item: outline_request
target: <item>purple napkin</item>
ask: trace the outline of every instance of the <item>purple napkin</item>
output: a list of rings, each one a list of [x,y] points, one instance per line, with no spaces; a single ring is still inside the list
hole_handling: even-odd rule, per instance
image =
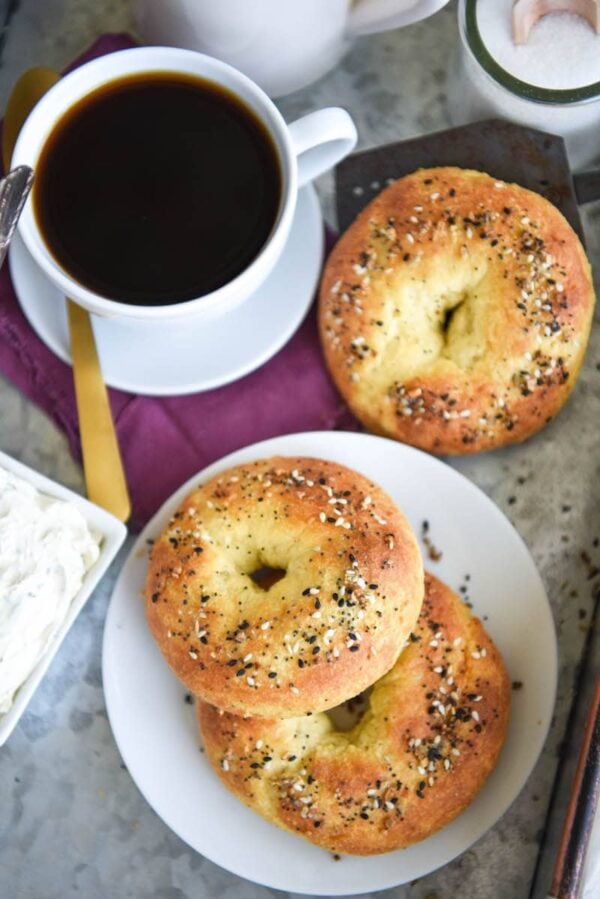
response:
[[[318,339],[314,304],[303,325],[286,346],[261,368],[237,382],[212,391],[189,396],[169,398],[148,398],[110,389],[110,398],[133,504],[132,524],[136,527],[143,525],[159,506],[181,483],[214,460],[245,445],[277,435],[310,430],[356,428],[356,422],[337,394],[325,368]],[[21,311],[10,280],[9,266],[0,271],[0,370],[51,417],[66,432],[73,455],[80,460],[80,443],[71,370],[51,352],[32,330]],[[98,56],[136,45],[128,35],[107,35],[100,38],[71,68]]]

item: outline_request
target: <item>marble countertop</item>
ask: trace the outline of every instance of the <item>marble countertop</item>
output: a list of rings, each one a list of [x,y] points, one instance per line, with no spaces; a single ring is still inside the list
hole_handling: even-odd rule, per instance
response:
[[[101,644],[104,618],[113,583],[127,551],[127,545],[75,624],[17,730],[0,753],[0,895],[28,899],[65,899],[74,895],[94,899],[110,896],[162,899],[260,899],[285,895],[236,878],[192,851],[166,827],[145,802],[122,763],[107,720],[101,680]],[[600,330],[595,326],[584,369],[572,399],[556,421],[524,445],[451,463],[481,487],[512,520],[533,554],[550,597],[559,636],[561,674],[556,714],[545,751],[522,793],[496,826],[456,861],[420,881],[379,894],[395,899],[522,899],[528,896],[578,661],[596,586],[581,553],[600,565],[600,527],[598,429],[600,418]],[[406,29],[361,39],[337,68],[315,85],[279,102],[288,120],[322,105],[343,104],[355,117],[363,148],[441,128],[448,124],[444,91],[448,63],[457,40],[455,2],[432,19]],[[41,64],[62,68],[100,33],[133,29],[131,3],[120,0],[5,0],[0,9],[6,20],[0,35],[0,110],[15,77],[26,67]],[[0,447],[58,481],[82,492],[82,473],[70,457],[66,440],[47,417],[0,377]],[[588,250],[600,272],[600,203],[583,212]],[[331,177],[325,177],[317,184],[327,218],[334,221]]]

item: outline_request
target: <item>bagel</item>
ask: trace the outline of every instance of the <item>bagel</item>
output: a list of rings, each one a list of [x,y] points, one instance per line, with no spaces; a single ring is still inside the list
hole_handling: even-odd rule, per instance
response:
[[[584,358],[595,302],[591,270],[580,241],[560,212],[543,197],[519,186],[498,181],[481,172],[449,167],[421,170],[393,182],[368,205],[336,244],[326,264],[320,291],[320,332],[327,364],[336,385],[354,413],[368,429],[438,454],[472,453],[523,440],[542,428],[561,409],[574,385]]]
[[[426,576],[425,602],[414,633],[392,670],[373,686],[367,712],[349,733],[335,730],[327,713],[276,721],[230,715],[200,701],[197,714],[206,755],[226,787],[251,808],[270,821],[336,853],[365,855],[385,852],[423,840],[456,817],[471,802],[494,767],[506,734],[510,700],[510,683],[501,657],[480,622],[449,588],[431,576]]]
[[[418,617],[423,597],[423,570],[419,549],[411,528],[390,498],[367,478],[339,464],[315,459],[278,457],[235,466],[195,489],[186,499],[152,548],[145,589],[146,611],[150,628],[170,667],[191,692],[228,711],[267,717],[286,717],[325,709],[352,697],[391,668]],[[266,568],[279,573],[280,579],[265,591],[252,577]]]

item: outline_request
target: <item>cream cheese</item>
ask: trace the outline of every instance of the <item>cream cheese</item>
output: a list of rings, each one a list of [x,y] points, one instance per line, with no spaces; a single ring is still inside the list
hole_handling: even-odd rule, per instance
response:
[[[46,496],[24,480],[0,467],[0,714],[10,710],[16,692],[27,678],[46,649],[67,615],[70,604],[81,586],[84,575],[99,556],[99,541],[90,531],[82,514],[73,504]]]

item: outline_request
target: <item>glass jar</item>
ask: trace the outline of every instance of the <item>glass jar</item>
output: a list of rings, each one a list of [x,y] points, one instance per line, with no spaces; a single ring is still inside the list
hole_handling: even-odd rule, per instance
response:
[[[477,0],[460,0],[458,12],[459,20],[460,43],[449,73],[447,92],[448,111],[453,125],[460,125],[491,117],[498,117],[562,136],[565,140],[572,168],[580,168],[592,162],[600,153],[600,81],[580,87],[561,89],[540,87],[515,77],[496,61],[484,43],[477,21]]]

